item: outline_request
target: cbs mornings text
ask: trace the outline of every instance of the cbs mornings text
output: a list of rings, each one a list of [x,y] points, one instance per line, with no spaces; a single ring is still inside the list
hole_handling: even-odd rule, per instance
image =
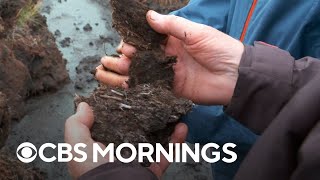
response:
[[[48,143],[41,145],[38,150],[32,143],[26,142],[19,145],[17,149],[16,154],[19,160],[24,163],[31,163],[38,157],[43,161],[48,163],[57,162],[67,162],[74,161],[79,163],[86,162],[89,156],[92,156],[92,162],[96,163],[100,157],[107,158],[110,162],[119,161],[123,163],[131,163],[137,159],[139,163],[143,163],[146,157],[150,163],[156,162],[160,163],[161,155],[171,163],[175,162],[178,163],[186,163],[189,155],[197,164],[202,159],[209,163],[215,163],[221,160],[226,163],[232,163],[236,161],[238,156],[234,151],[236,144],[232,143],[227,143],[221,146],[215,143],[209,143],[202,146],[197,142],[193,150],[185,143],[169,143],[167,151],[159,142],[155,146],[148,143],[139,143],[137,147],[129,143],[123,143],[116,147],[115,144],[111,143],[105,148],[101,148],[98,143],[87,145],[83,143],[79,143],[73,146],[66,143],[59,143],[56,145],[52,143]],[[52,149],[57,150],[56,156],[46,157],[44,153],[45,149]],[[123,149],[130,150],[131,154],[130,157],[123,157],[121,153]],[[86,151],[89,147],[91,151],[87,151]],[[210,153],[208,156],[208,151],[210,148]],[[89,152],[92,154],[87,154]]]

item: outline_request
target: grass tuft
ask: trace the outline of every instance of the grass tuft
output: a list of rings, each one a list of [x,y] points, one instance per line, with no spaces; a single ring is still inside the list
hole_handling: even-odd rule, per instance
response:
[[[42,3],[43,2],[39,1],[36,3],[35,3],[31,0],[29,0],[23,8],[18,12],[16,20],[17,20],[17,25],[18,27],[22,27],[26,26],[29,22],[37,23],[35,19],[35,18],[39,12]]]

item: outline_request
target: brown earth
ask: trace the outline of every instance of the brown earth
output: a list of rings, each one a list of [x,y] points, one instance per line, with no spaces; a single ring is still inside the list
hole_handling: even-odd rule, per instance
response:
[[[0,84],[0,90],[7,95],[9,100],[8,103],[12,118],[18,120],[22,118],[25,113],[24,110],[24,102],[27,98],[49,91],[56,90],[68,80],[68,74],[65,67],[66,63],[56,46],[54,36],[48,31],[45,18],[36,12],[28,19],[24,19],[26,15],[21,13],[26,11],[25,7],[32,7],[35,5],[31,1],[21,0],[12,1],[10,0],[1,0],[0,3]],[[33,1],[35,4],[37,1]]]
[[[190,1],[188,0],[138,0],[141,2],[145,4],[151,9],[156,10],[156,11],[164,14],[168,14],[168,13],[173,11],[179,9],[184,6]]]
[[[76,104],[83,102],[87,102],[93,109],[95,118],[95,122],[91,130],[93,139],[106,145],[110,143],[114,143],[116,147],[120,144],[126,142],[131,143],[137,147],[138,143],[150,143],[154,145],[159,142],[166,147],[169,141],[169,138],[181,116],[186,114],[191,108],[192,103],[183,99],[177,99],[168,89],[163,87],[144,84],[145,85],[140,85],[126,91],[121,89],[102,86],[95,91],[90,98],[78,97],[76,99]],[[127,157],[131,154],[124,150],[123,156]],[[150,164],[146,163],[147,167]]]
[[[173,81],[174,74],[173,70],[173,66],[176,61],[176,57],[166,57],[163,51],[160,46],[161,43],[164,42],[167,36],[156,32],[150,27],[146,19],[146,15],[148,11],[149,7],[145,6],[145,5],[134,0],[129,0],[119,1],[111,0],[110,2],[112,6],[113,12],[113,26],[119,33],[123,39],[123,41],[136,47],[138,51],[131,60],[132,62],[129,71],[130,80],[129,81],[129,86],[133,87],[139,84],[152,83],[158,80],[163,80],[167,85],[171,86]],[[129,18],[131,17],[137,17],[135,18]]]
[[[20,120],[25,114],[25,101],[29,98],[42,93],[59,89],[69,78],[66,69],[66,63],[56,45],[54,36],[49,32],[46,23],[46,19],[37,12],[37,0],[0,0],[0,93],[0,149],[4,144],[10,131],[9,126],[11,119],[16,120]],[[8,153],[0,151],[0,179],[22,179],[31,180],[44,179],[41,173],[15,160],[17,158],[9,157]]]
[[[0,93],[0,149],[4,146],[5,142],[8,137],[9,133],[10,123],[11,119],[9,115],[9,110],[7,104],[7,99],[5,95],[1,92]]]
[[[91,130],[94,140],[105,144],[114,143],[117,147],[120,143],[129,142],[136,146],[140,143],[150,143],[154,145],[160,142],[165,148],[169,142],[169,138],[173,131],[181,116],[186,114],[191,108],[193,102],[183,99],[177,98],[171,93],[174,74],[173,66],[176,61],[176,57],[166,57],[163,51],[160,47],[160,43],[166,39],[166,36],[153,31],[146,21],[146,13],[149,8],[140,2],[133,0],[125,0],[121,1],[115,0],[110,0],[113,11],[113,24],[115,28],[126,42],[136,47],[138,50],[133,58],[129,71],[130,78],[129,83],[130,88],[127,90],[122,90],[118,88],[113,89],[102,85],[88,98],[82,97],[77,97],[75,101],[77,104],[83,101],[88,103],[93,109],[95,118],[95,122]],[[125,150],[121,153],[126,157],[131,154]],[[148,166],[151,164],[145,161],[144,166]]]
[[[181,8],[185,6],[190,1],[188,0],[140,0],[138,1],[146,5],[151,9],[164,14],[168,14],[168,13]],[[102,5],[102,6],[106,8],[110,8],[109,1],[111,0],[93,0],[91,1],[95,1]]]
[[[45,179],[45,175],[38,170],[39,169],[32,168],[16,160],[8,154],[6,152],[0,151],[0,179],[3,180],[43,180]]]

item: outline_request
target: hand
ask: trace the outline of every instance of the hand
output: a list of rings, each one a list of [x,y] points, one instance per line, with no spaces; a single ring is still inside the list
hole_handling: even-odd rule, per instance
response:
[[[96,143],[91,137],[90,130],[94,122],[94,117],[93,112],[89,105],[85,103],[80,103],[77,108],[76,114],[72,116],[66,121],[65,126],[65,142],[69,144],[73,147],[78,143],[83,143],[87,145],[85,151],[88,156],[88,158],[86,162],[79,163],[74,161],[68,162],[68,166],[70,174],[74,179],[77,179],[84,174],[89,171],[99,166],[109,162],[107,158],[100,157],[97,163],[94,163],[92,158],[93,150],[93,144]],[[106,148],[102,143],[98,143],[102,150]],[[74,152],[71,153],[75,156]]]
[[[153,11],[149,11],[147,15],[147,19],[152,28],[158,32],[169,36],[168,40],[165,47],[165,51],[167,55],[178,57],[178,61],[174,68],[175,72],[174,91],[178,96],[182,96],[200,104],[206,104],[211,105],[216,104],[227,105],[230,101],[232,97],[238,76],[238,68],[244,49],[243,44],[237,40],[211,27],[204,25],[195,23],[180,17],[169,15],[161,15]],[[117,86],[127,87],[125,82],[128,78],[128,70],[130,63],[130,58],[135,53],[135,49],[128,44],[122,43],[121,50],[123,54],[120,58],[104,57],[101,62],[105,67],[123,75],[117,75],[113,73],[105,71],[102,66],[98,67],[97,79],[106,84]]]
[[[87,145],[86,151],[88,158],[86,162],[80,163],[72,161],[68,164],[69,171],[72,177],[76,179],[78,178],[87,172],[96,168],[99,166],[109,162],[107,158],[100,157],[100,159],[98,159],[98,163],[93,163],[92,154],[93,153],[92,144],[96,143],[91,137],[90,129],[94,122],[94,117],[93,112],[89,105],[85,103],[79,103],[76,114],[72,116],[66,121],[65,128],[65,142],[73,146],[78,143],[83,143]],[[186,125],[180,122],[176,127],[174,132],[171,137],[171,143],[181,143],[185,142],[187,134],[188,129]],[[149,167],[152,172],[159,178],[160,178],[168,167],[170,163],[163,157],[161,157],[161,163],[154,163]],[[98,143],[102,150],[106,148],[102,143]],[[75,156],[74,152],[71,153]]]
[[[171,139],[170,143],[184,143],[186,140],[188,129],[187,125],[183,123],[179,123],[175,128],[175,129],[172,135],[171,134]],[[161,179],[162,176],[165,172],[169,166],[170,164],[167,160],[162,154],[160,158],[160,163],[152,163],[150,167],[148,168],[159,178],[157,179]]]

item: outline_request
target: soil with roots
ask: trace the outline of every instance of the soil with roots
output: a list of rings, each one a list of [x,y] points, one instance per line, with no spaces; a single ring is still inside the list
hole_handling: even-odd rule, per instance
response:
[[[11,119],[9,113],[8,105],[7,104],[7,99],[6,95],[1,92],[0,93],[0,150],[4,145],[6,140],[9,134],[10,123]]]
[[[38,170],[40,169],[33,168],[17,160],[15,160],[16,158],[6,153],[7,152],[0,151],[0,179],[3,180],[45,180],[46,175],[43,173]]]

